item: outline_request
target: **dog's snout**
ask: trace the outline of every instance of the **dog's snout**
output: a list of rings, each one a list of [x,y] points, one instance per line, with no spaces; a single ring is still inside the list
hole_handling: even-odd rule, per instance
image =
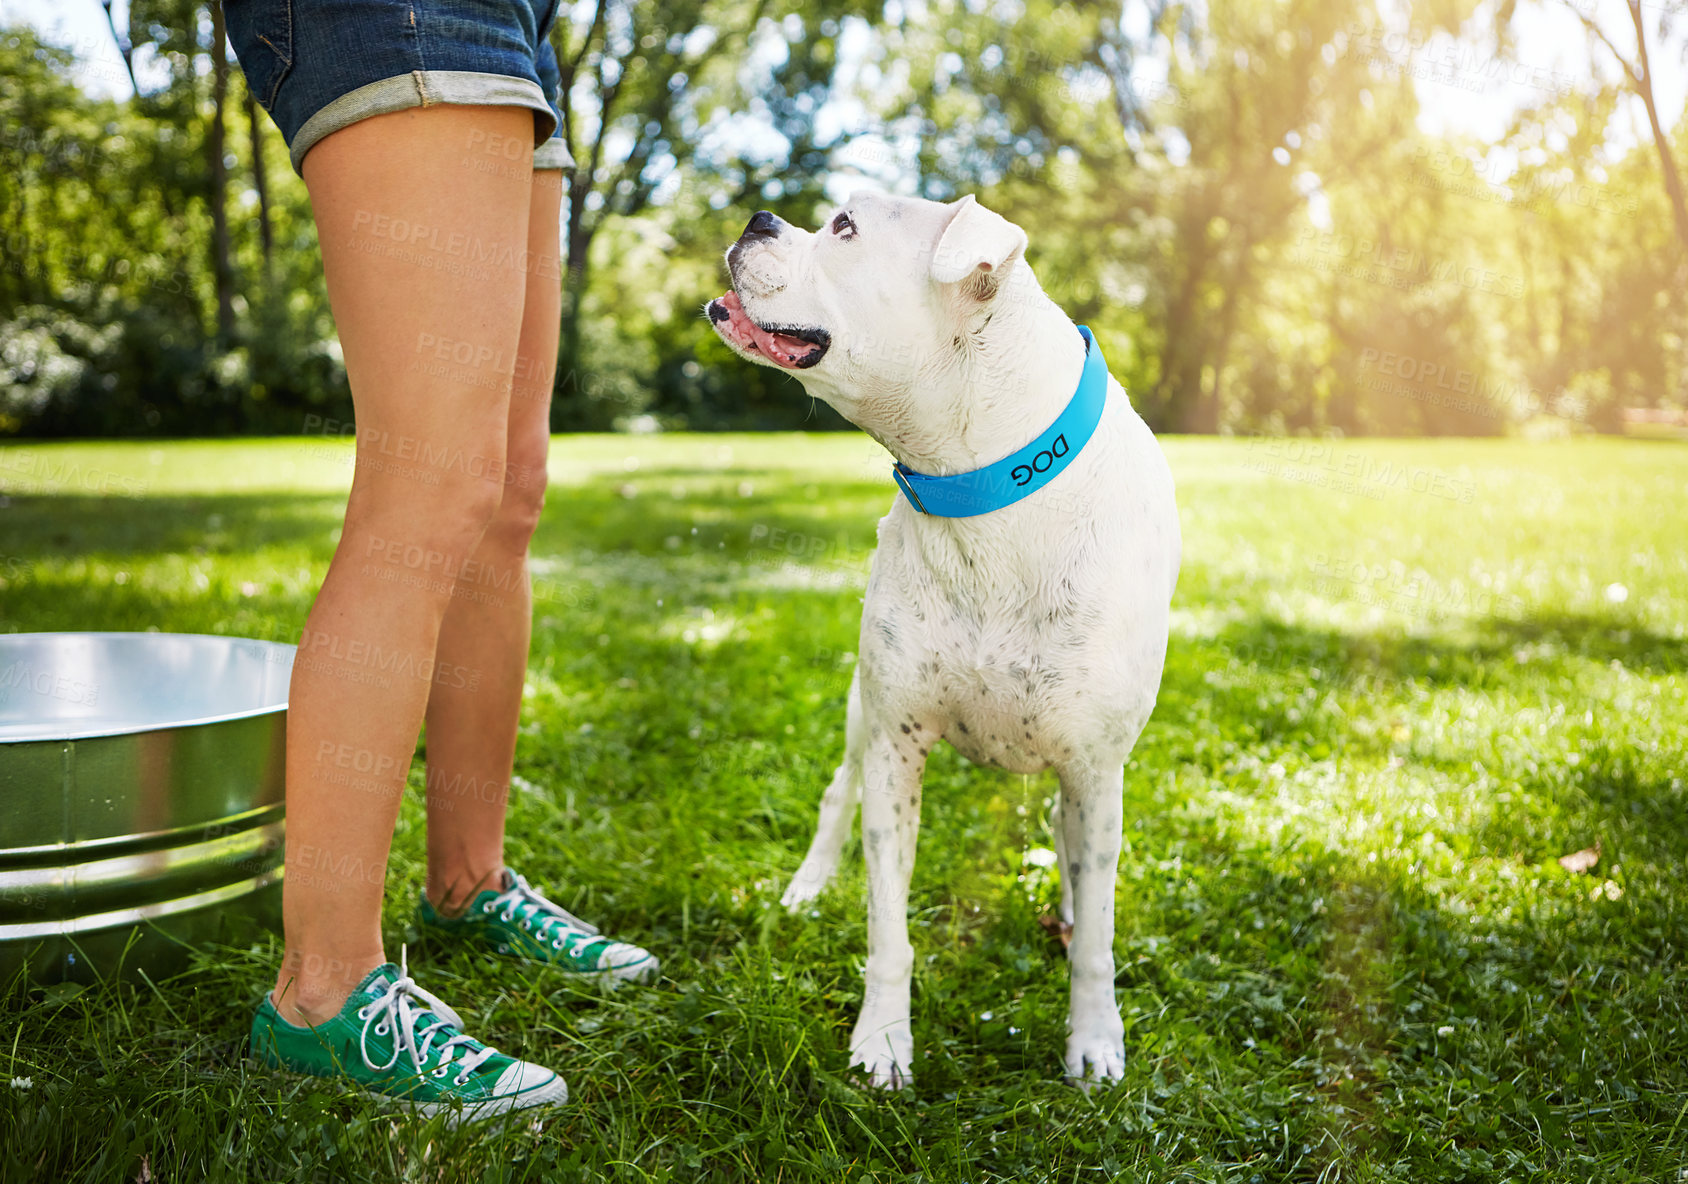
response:
[[[777,239],[787,225],[770,211],[762,210],[753,215],[741,235],[730,247],[727,254],[729,268],[733,275],[735,286],[739,283],[741,274],[740,269],[744,255],[750,248],[770,243]]]
[[[741,240],[776,237],[783,223],[777,216],[763,209],[753,215],[741,236]]]

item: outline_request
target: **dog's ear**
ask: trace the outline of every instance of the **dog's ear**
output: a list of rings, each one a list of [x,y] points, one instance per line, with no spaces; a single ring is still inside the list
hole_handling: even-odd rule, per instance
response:
[[[979,204],[971,194],[951,204],[954,212],[934,251],[930,271],[932,279],[941,284],[958,284],[965,296],[982,303],[994,298],[1007,272],[1022,255],[1027,243],[1027,236],[1021,228]]]

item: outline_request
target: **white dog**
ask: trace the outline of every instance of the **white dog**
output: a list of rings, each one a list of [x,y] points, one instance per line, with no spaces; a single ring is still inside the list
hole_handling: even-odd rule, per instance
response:
[[[1043,293],[1024,258],[1025,232],[968,197],[949,204],[872,194],[852,199],[816,234],[759,212],[726,255],[734,289],[706,307],[719,334],[744,357],[784,369],[885,446],[896,460],[900,495],[879,525],[847,715],[845,757],[823,798],[816,836],[783,901],[794,909],[816,896],[833,873],[860,802],[870,907],[864,1003],[852,1036],[852,1060],[879,1086],[899,1087],[911,1079],[910,981],[913,958],[906,918],[926,756],[940,736],[971,760],[1026,774],[1056,768],[1062,788],[1053,825],[1072,973],[1065,1071],[1078,1080],[1119,1080],[1124,1068],[1123,1029],[1114,993],[1113,930],[1115,877],[1122,838],[1123,765],[1157,700],[1181,548],[1172,477],[1157,443],[1101,360],[1099,348]]]

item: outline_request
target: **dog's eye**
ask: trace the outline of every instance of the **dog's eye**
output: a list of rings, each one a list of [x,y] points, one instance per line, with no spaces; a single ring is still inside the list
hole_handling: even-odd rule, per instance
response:
[[[833,233],[837,235],[852,236],[856,233],[857,229],[847,212],[839,212],[832,221],[830,228]]]

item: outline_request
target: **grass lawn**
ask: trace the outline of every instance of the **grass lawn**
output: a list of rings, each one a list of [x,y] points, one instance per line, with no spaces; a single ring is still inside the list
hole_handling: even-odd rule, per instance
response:
[[[567,905],[664,957],[662,985],[604,995],[480,956],[411,946],[421,983],[465,1011],[473,1034],[565,1072],[574,1101],[536,1128],[450,1132],[396,1121],[366,1100],[248,1066],[237,1051],[279,943],[208,949],[193,970],[164,984],[0,993],[0,1168],[6,1180],[380,1180],[1477,1181],[1674,1182],[1688,1178],[1688,772],[1688,449],[1643,443],[1169,441],[1186,544],[1161,701],[1128,769],[1116,947],[1129,1064],[1123,1086],[1085,1096],[1059,1080],[1068,977],[1060,948],[1036,923],[1057,898],[1046,816],[1056,782],[972,767],[943,747],[932,753],[912,902],[918,1087],[886,1098],[850,1085],[844,1049],[860,996],[865,892],[858,849],[812,913],[787,918],[775,902],[807,843],[819,795],[837,761],[874,525],[893,497],[884,454],[861,436],[559,438],[536,556],[536,630],[509,828],[509,859]],[[340,440],[19,446],[0,449],[0,629],[160,629],[294,640],[334,545],[352,453]],[[388,952],[406,939],[424,851],[418,761],[389,872]],[[1556,858],[1600,843],[1598,866],[1573,875]]]

